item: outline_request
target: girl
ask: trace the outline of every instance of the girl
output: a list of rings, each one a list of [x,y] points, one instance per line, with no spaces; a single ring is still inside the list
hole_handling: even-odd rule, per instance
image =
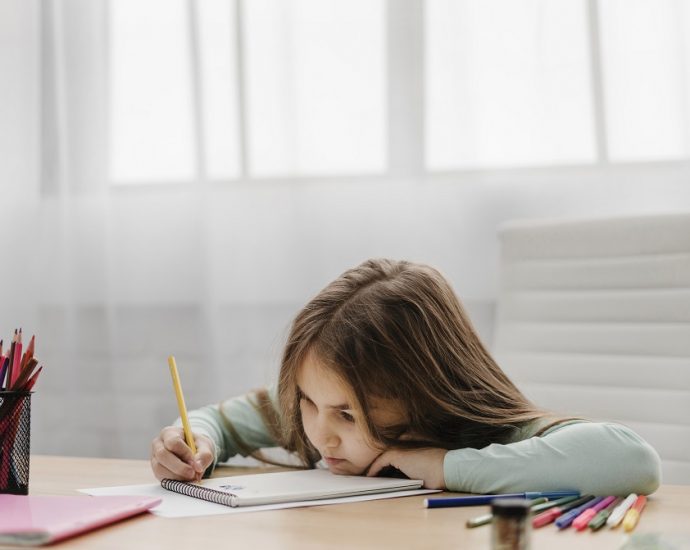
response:
[[[424,480],[424,487],[478,493],[573,489],[586,493],[613,495],[648,494],[656,490],[660,480],[660,460],[653,448],[627,427],[611,423],[595,423],[573,418],[559,418],[535,406],[519,391],[486,351],[448,282],[432,267],[403,261],[369,260],[334,280],[301,310],[293,322],[283,355],[277,391],[262,390],[194,411],[189,415],[198,451],[194,457],[179,426],[165,427],[152,443],[151,462],[155,477],[194,480],[237,453],[258,456],[261,447],[281,446],[295,453],[306,467],[314,467],[321,460],[335,474],[374,476],[393,468],[410,478]]]

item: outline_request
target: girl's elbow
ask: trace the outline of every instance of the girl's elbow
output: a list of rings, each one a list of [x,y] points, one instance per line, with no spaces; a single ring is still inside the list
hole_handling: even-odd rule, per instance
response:
[[[637,493],[648,495],[654,493],[659,487],[661,483],[661,459],[655,449],[646,443],[635,454],[631,459],[637,466],[635,469],[637,478],[634,482]]]
[[[609,436],[620,444],[616,459],[618,470],[622,474],[618,491],[619,497],[623,492],[648,495],[654,493],[659,487],[661,483],[661,459],[656,450],[640,436],[630,429],[621,425],[609,424],[607,427]]]

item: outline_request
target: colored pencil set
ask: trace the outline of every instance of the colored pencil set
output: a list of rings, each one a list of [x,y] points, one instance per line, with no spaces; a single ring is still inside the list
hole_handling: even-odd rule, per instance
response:
[[[563,530],[572,526],[576,531],[582,531],[589,527],[592,532],[599,530],[606,525],[610,528],[615,528],[622,524],[624,530],[628,532],[633,530],[636,526],[647,501],[646,496],[633,493],[624,499],[613,496],[572,495],[545,502],[544,498],[533,499],[531,508],[532,518],[532,527],[538,528],[554,523],[558,529]],[[493,515],[487,514],[467,521],[467,527],[475,527],[491,523]],[[495,497],[501,498],[502,494]]]
[[[28,494],[30,438],[30,402],[31,392],[42,369],[34,355],[35,338],[33,337],[23,353],[22,329],[15,331],[6,356],[3,352],[3,343],[0,339],[0,493]]]
[[[0,391],[31,391],[43,367],[41,366],[36,370],[38,362],[34,356],[35,336],[32,337],[26,351],[22,354],[23,345],[22,338],[22,328],[15,330],[7,356],[3,354],[3,340],[0,340]]]

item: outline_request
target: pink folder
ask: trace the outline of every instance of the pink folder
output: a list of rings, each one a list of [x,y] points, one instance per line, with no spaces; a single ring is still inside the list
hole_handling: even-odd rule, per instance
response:
[[[160,503],[162,499],[142,496],[27,496],[0,494],[0,544],[35,546],[52,543],[123,519],[146,511]]]

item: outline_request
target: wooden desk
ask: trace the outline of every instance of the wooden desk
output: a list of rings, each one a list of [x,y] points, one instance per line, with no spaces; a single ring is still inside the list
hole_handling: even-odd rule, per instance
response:
[[[395,499],[232,515],[174,519],[160,518],[150,514],[141,515],[64,542],[55,547],[61,549],[179,549],[192,550],[200,548],[211,550],[231,547],[250,550],[272,548],[405,548],[450,548],[489,549],[490,525],[468,530],[464,524],[467,519],[486,512],[488,507],[456,508],[429,510],[423,507],[423,497],[407,497]],[[36,456],[31,459],[30,494],[63,495],[76,494],[78,488],[155,482],[147,461]],[[685,533],[690,538],[690,486],[664,486],[651,497],[635,532]],[[566,531],[560,533],[553,525],[532,532],[533,549],[572,549],[585,547],[589,550],[619,548],[627,537],[620,528],[613,531],[605,528],[598,533]],[[247,473],[246,469],[219,468],[218,475]]]

